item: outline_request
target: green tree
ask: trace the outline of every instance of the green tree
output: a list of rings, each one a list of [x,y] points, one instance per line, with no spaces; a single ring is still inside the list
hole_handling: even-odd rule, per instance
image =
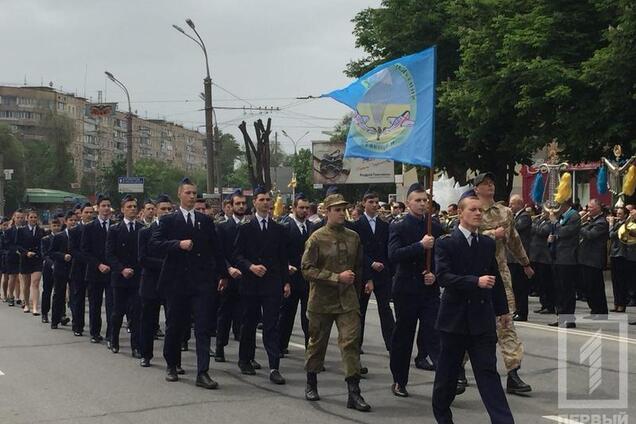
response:
[[[302,148],[297,151],[297,154],[288,156],[287,165],[291,166],[296,176],[296,192],[305,194],[309,200],[317,200],[318,192],[313,187],[313,168],[312,170],[313,159],[312,152],[308,149]]]
[[[69,190],[70,184],[76,180],[75,170],[73,166],[73,158],[70,151],[70,147],[75,137],[76,133],[73,120],[66,116],[54,113],[50,113],[45,116],[44,122],[45,140],[48,146],[47,153],[50,154],[49,159],[52,166],[50,177],[50,188],[65,190]]]
[[[24,148],[22,144],[14,135],[7,126],[0,124],[0,154],[2,157],[2,164],[4,169],[14,169],[11,181],[5,181],[5,215],[16,209],[21,204],[24,194],[25,187],[24,168]],[[4,175],[0,175],[0,178],[4,178]]]

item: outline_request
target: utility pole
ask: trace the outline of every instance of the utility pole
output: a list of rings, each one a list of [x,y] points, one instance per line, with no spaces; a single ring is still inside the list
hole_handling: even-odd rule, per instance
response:
[[[194,22],[188,18],[186,22],[196,35],[198,40],[188,34],[180,26],[173,25],[174,28],[195,42],[202,50],[205,56],[206,74],[204,81],[205,113],[206,127],[206,165],[207,169],[206,190],[209,193],[214,193],[215,189],[214,179],[216,174],[219,185],[219,195],[222,195],[222,184],[219,180],[218,176],[215,172],[215,162],[217,159],[215,152],[215,131],[213,121],[213,117],[212,94],[211,90],[212,82],[210,75],[209,62],[206,48],[202,39],[196,30]]]
[[[115,78],[113,74],[105,70],[105,75],[113,82],[121,88],[125,93],[127,97],[128,106],[127,123],[127,139],[126,162],[126,176],[130,178],[133,174],[133,134],[132,127],[133,117],[131,107],[130,96],[128,90],[124,84],[116,78]]]

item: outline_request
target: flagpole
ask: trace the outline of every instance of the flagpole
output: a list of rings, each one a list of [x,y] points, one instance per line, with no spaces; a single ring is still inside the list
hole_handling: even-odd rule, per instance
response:
[[[435,91],[437,72],[437,46],[433,45],[433,58],[434,62],[433,73],[433,90],[432,125],[431,161],[429,169],[429,176],[428,180],[430,197],[429,202],[429,207],[427,225],[427,235],[432,236],[432,219],[433,197],[434,166],[435,144],[435,131],[436,89]],[[426,249],[426,270],[430,272],[431,271],[432,257],[432,249]]]

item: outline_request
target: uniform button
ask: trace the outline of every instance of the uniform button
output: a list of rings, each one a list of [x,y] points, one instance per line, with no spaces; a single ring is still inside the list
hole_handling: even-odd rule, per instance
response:
[[[196,255],[200,257],[202,255],[200,253],[196,253],[198,254]]]
[[[479,303],[484,304],[484,300],[483,299],[479,301],[481,302]]]
[[[470,304],[471,302],[470,298],[469,300],[468,298],[467,303]]]

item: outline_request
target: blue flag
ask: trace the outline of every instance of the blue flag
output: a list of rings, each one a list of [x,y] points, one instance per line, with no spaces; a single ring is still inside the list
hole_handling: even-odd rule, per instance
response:
[[[353,157],[387,159],[428,167],[433,167],[436,46],[423,51],[385,63],[375,68],[343,89],[333,91],[320,97],[330,97],[350,107],[354,112],[346,142],[345,157]]]

